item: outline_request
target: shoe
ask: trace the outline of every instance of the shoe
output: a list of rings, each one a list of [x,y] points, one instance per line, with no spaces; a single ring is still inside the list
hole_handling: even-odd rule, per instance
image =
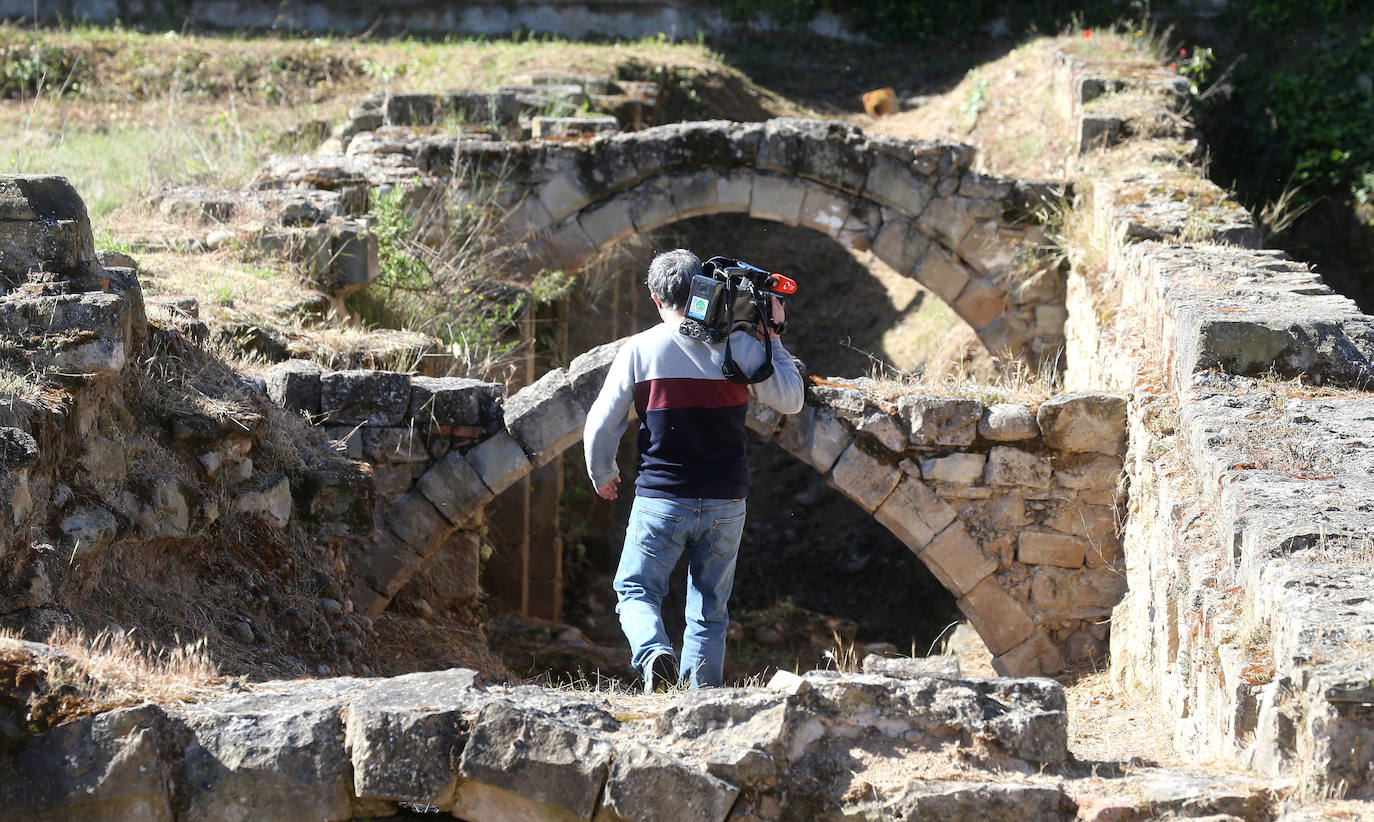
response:
[[[678,684],[677,663],[672,654],[665,652],[661,652],[652,657],[646,668],[644,683],[644,694],[661,693],[666,693]]]

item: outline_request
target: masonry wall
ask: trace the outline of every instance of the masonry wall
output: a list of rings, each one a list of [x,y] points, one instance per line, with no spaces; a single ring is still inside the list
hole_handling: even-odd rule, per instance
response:
[[[1328,288],[1311,268],[1276,251],[1258,250],[1259,230],[1189,159],[1199,156],[1192,133],[1131,134],[1125,119],[1111,115],[1112,98],[1092,103],[1106,88],[1144,101],[1166,118],[1185,98],[1158,91],[1173,79],[1143,64],[1123,83],[1121,68],[1063,54],[1056,68],[1057,82],[1074,117],[1093,181],[1083,205],[1105,260],[1104,270],[1075,270],[1069,284],[1068,381],[1130,392],[1129,514],[1123,540],[1128,592],[1113,614],[1112,675],[1121,686],[1150,693],[1172,726],[1174,747],[1188,755],[1234,761],[1267,776],[1295,776],[1304,792],[1374,797],[1374,611],[1366,596],[1373,582],[1370,460],[1363,445],[1374,437],[1369,388],[1374,372],[1374,320]]]

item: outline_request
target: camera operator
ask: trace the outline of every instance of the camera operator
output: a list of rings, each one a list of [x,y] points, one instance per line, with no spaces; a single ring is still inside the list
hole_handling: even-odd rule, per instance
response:
[[[643,678],[646,693],[681,684],[692,688],[722,685],[727,609],[745,517],[748,481],[745,420],[750,395],[783,414],[797,414],[804,404],[804,384],[796,364],[765,319],[753,330],[771,336],[773,375],[749,386],[723,377],[726,343],[708,343],[679,333],[693,277],[704,274],[701,261],[689,251],[680,249],[656,255],[649,267],[646,281],[663,323],[630,338],[619,351],[586,421],[584,444],[590,478],[600,497],[614,501],[620,479],[614,457],[632,407],[639,417],[636,494],[614,583],[621,625],[632,649],[632,665]],[[670,573],[685,550],[688,558],[688,588],[681,662],[677,661],[661,617],[661,601],[668,591]],[[765,345],[747,330],[726,331],[734,360],[750,375],[765,365]],[[784,317],[781,301],[770,294],[772,319],[780,328]]]

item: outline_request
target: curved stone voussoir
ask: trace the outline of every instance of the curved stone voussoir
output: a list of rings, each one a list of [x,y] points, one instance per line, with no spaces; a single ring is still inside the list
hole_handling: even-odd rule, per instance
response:
[[[555,369],[510,397],[505,406],[505,421],[507,430],[522,447],[536,467],[545,465],[580,439],[587,414],[574,395],[572,386],[564,369]]]

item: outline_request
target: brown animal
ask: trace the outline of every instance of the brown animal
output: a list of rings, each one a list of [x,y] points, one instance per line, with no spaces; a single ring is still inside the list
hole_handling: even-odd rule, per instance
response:
[[[865,110],[870,116],[876,117],[895,113],[898,109],[898,101],[895,91],[890,86],[864,93],[862,98]]]

